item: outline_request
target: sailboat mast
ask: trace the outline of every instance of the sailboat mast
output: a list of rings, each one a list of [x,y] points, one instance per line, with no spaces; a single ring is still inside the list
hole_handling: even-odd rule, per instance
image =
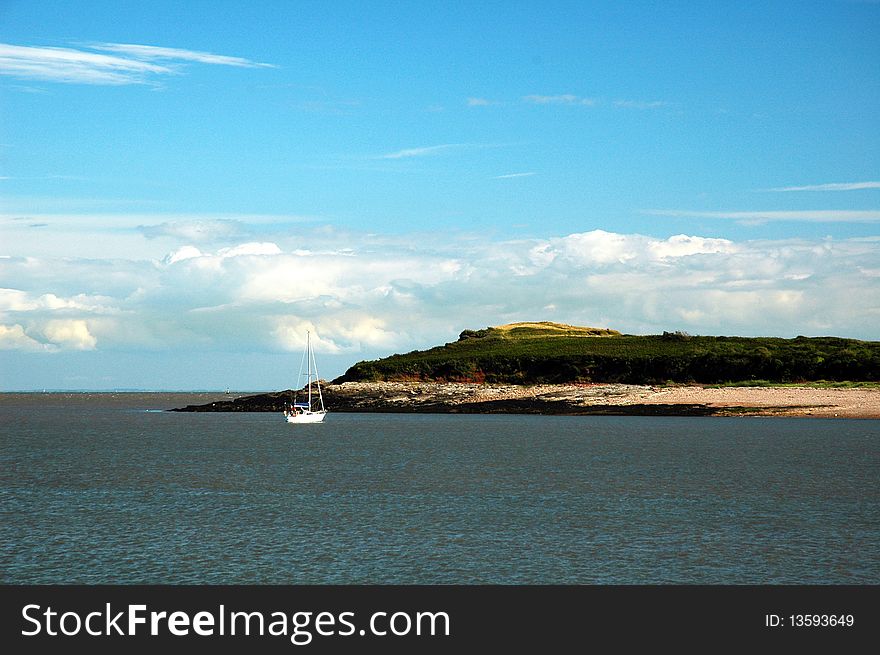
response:
[[[324,411],[324,406],[319,376],[317,368],[317,364],[312,350],[312,363],[314,371],[315,379],[319,398],[320,406],[320,410]]]
[[[312,412],[311,399],[311,380],[312,382],[311,373],[312,355],[311,351],[310,340],[310,331],[307,331],[307,368],[308,376],[307,374],[308,384],[308,411]]]

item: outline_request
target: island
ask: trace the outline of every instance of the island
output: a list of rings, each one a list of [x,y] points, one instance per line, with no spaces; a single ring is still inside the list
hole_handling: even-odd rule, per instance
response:
[[[800,337],[795,338],[695,336],[678,331],[654,335],[628,335],[606,328],[581,327],[549,322],[526,322],[461,332],[457,341],[428,349],[357,363],[332,382],[322,382],[324,401],[331,412],[510,413],[571,415],[794,416],[880,418],[880,343],[833,337]],[[184,407],[173,410],[196,412],[260,411],[279,412],[294,398],[293,389]]]

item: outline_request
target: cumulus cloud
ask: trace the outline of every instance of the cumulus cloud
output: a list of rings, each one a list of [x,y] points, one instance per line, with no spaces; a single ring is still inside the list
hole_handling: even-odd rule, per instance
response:
[[[0,312],[7,311],[49,311],[58,312],[64,310],[85,311],[97,313],[113,313],[115,300],[111,297],[85,294],[79,294],[69,297],[60,297],[53,293],[45,293],[38,296],[21,290],[0,288]]]
[[[173,264],[182,261],[203,256],[199,249],[191,245],[187,245],[177,249],[168,254],[162,261],[166,264]]]
[[[165,222],[159,224],[145,225],[138,226],[138,230],[146,237],[151,239],[163,237],[169,237],[193,241],[208,241],[220,239],[226,239],[243,235],[246,231],[244,224],[240,220],[228,219],[205,219],[201,220],[185,220]]]
[[[245,242],[220,248],[183,244],[154,260],[45,259],[13,257],[0,259],[0,274],[7,288],[0,290],[1,347],[29,351],[124,349],[285,352],[300,350],[306,329],[311,331],[317,351],[357,359],[426,346],[453,338],[462,329],[529,319],[611,327],[635,334],[677,329],[706,334],[780,335],[824,334],[880,339],[880,288],[877,284],[880,239],[736,241],[709,236],[679,234],[663,238],[595,230],[545,238],[509,240],[469,239],[451,234],[441,241],[421,235],[386,236],[312,231],[301,234],[295,249],[275,242]]]
[[[356,311],[334,316],[328,320],[317,322],[309,320],[304,320],[297,316],[281,316],[276,319],[272,334],[283,349],[300,353],[305,348],[307,331],[312,333],[312,347],[318,351],[331,354],[342,354],[348,352],[360,352],[377,348],[393,349],[401,334],[389,328],[384,319],[363,312]]]
[[[235,257],[253,255],[274,255],[281,254],[281,250],[275,243],[267,242],[255,242],[251,243],[247,243],[228,248],[224,248],[218,251],[218,256],[223,257]]]
[[[90,333],[89,328],[85,320],[77,319],[51,319],[44,324],[43,331],[48,341],[63,348],[78,350],[93,350],[97,344],[96,338]]]
[[[701,254],[732,253],[737,251],[737,246],[732,242],[726,239],[698,237],[679,234],[664,240],[653,240],[648,243],[647,248],[658,260]]]
[[[53,350],[52,346],[49,344],[42,343],[28,336],[25,332],[23,326],[18,324],[10,325],[6,325],[0,324],[0,350],[14,350],[26,352],[49,352]]]
[[[675,235],[664,240],[644,236],[613,233],[601,230],[594,230],[590,232],[574,234],[559,238],[549,239],[533,250],[544,263],[560,257],[577,266],[603,266],[638,261],[642,266],[691,255],[735,252],[737,248],[733,242],[724,239],[699,237],[684,235]]]
[[[570,235],[560,239],[550,240],[551,248],[560,256],[568,259],[577,265],[594,265],[601,266],[616,263],[624,263],[631,260],[637,256],[638,242],[627,235],[611,233],[600,230],[595,230],[591,232]]]

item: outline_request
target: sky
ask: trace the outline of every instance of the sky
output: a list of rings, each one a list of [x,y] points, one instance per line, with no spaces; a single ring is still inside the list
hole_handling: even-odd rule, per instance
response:
[[[462,330],[521,321],[547,320],[645,334],[682,330],[693,334],[792,337],[830,335],[880,341],[880,2],[838,0],[754,3],[714,2],[176,2],[67,2],[0,0],[0,390],[220,389],[267,390],[295,387],[306,331],[311,331],[321,377],[335,378],[356,362],[454,341]]]

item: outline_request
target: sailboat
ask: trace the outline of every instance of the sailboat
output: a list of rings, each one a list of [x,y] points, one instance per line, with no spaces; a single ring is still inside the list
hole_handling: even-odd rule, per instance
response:
[[[307,370],[307,402],[298,402],[294,394],[294,402],[284,409],[284,414],[288,423],[302,424],[322,422],[327,413],[324,404],[315,360],[310,341],[310,332],[307,332],[307,342],[300,368],[300,373],[302,377],[303,360]],[[314,377],[317,390],[317,406],[313,406],[312,381]]]

